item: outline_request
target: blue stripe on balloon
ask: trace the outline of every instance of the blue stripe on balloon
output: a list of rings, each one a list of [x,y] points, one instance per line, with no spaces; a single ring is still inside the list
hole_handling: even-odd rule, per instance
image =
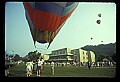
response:
[[[42,11],[47,12],[58,15],[58,16],[62,16],[62,15],[64,8],[62,6],[54,4],[55,3],[49,2],[36,2],[35,4],[35,9],[38,10]],[[29,4],[33,7],[31,8],[34,8],[33,5],[34,3]]]
[[[29,3],[32,7],[33,8],[35,9],[35,2],[29,2]]]
[[[67,7],[73,4],[74,3],[76,2],[67,2],[66,7]]]
[[[62,16],[64,16],[71,12],[76,6],[77,6],[78,2],[74,2],[73,4],[65,8]]]
[[[63,7],[57,4],[50,2],[29,2],[32,8],[38,10],[42,11],[47,12],[58,15],[59,16],[65,16],[66,15],[74,9],[78,3],[79,2],[68,2],[66,3],[66,7]],[[64,3],[63,2],[63,4],[64,4]]]
[[[25,6],[25,11],[26,17],[29,22],[30,26],[32,29],[36,27],[34,26],[28,13],[26,8]]]

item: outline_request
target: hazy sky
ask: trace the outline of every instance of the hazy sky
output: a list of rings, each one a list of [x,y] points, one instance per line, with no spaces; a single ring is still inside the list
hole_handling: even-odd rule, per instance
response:
[[[116,4],[114,3],[105,3],[96,2],[98,3],[90,2],[80,2],[78,6],[71,16],[67,21],[54,39],[49,48],[49,49],[44,51],[43,53],[51,53],[52,50],[55,50],[63,48],[70,48],[74,49],[82,47],[86,45],[92,45],[105,44],[112,43],[116,42]],[[5,51],[9,52],[10,54],[11,50],[14,50],[14,53],[18,53],[20,56],[24,57],[28,52],[36,50],[34,46],[33,40],[31,35],[27,21],[25,17],[25,11],[22,2],[7,2],[5,5]],[[95,22],[99,19],[101,20],[101,24],[100,25]],[[98,17],[99,12],[100,13],[102,14],[101,17]],[[90,39],[93,38],[92,40]],[[104,42],[101,42],[102,41]]]

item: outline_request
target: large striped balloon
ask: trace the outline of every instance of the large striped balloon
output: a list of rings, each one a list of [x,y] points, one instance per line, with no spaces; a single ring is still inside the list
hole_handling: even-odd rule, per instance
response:
[[[67,19],[72,13],[76,8],[78,4],[78,2],[23,2],[23,3],[25,10],[26,18],[28,22],[30,29],[34,42],[35,44],[35,40],[36,41],[40,43],[49,43],[50,46],[50,44],[53,40],[64,24]]]

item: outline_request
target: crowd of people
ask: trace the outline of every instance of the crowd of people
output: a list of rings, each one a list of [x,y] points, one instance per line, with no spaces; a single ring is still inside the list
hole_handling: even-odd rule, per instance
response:
[[[47,62],[47,63],[43,61],[45,60],[41,57],[40,57],[35,61],[30,61],[26,63],[26,65],[27,77],[31,76],[34,70],[36,72],[36,76],[41,76],[41,71],[44,70],[44,64],[47,64],[45,65],[49,64],[51,67],[51,75],[54,75],[55,71],[55,66],[54,68],[55,64],[57,66],[67,66],[71,65],[79,67],[84,66],[89,68],[90,69],[92,67],[113,67],[117,64],[114,62],[109,62],[111,61],[107,62],[92,62],[78,63],[80,62],[76,63],[77,62],[70,63],[66,62],[68,63],[60,62],[62,63],[56,62],[54,63],[53,61],[49,62]]]
[[[41,57],[39,58],[35,61],[32,61],[26,62],[26,73],[27,71],[26,76],[29,77],[32,75],[33,71],[36,71],[36,76],[41,76],[41,71],[44,70],[44,59]],[[51,65],[51,72],[53,76],[54,74],[54,62],[52,60]]]
[[[44,59],[42,58],[37,59],[36,61],[32,61],[26,62],[26,67],[27,75],[26,73],[27,77],[31,76],[33,71],[36,71],[36,75],[39,76],[41,75],[41,72],[44,68]]]

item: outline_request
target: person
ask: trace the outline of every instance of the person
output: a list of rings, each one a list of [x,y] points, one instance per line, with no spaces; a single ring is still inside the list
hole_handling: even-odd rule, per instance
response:
[[[54,62],[52,60],[51,65],[51,70],[53,76],[54,74]]]
[[[6,64],[5,67],[5,76],[8,76],[9,72],[9,69],[8,71]]]
[[[37,76],[40,76],[41,72],[41,70],[42,60],[40,59],[38,59],[37,68]]]
[[[37,69],[37,61],[34,61],[34,71],[38,70]]]
[[[90,70],[91,64],[91,62],[88,62],[88,67]]]
[[[31,76],[32,75],[32,71],[33,67],[32,62],[27,62],[26,65],[27,77]]]

